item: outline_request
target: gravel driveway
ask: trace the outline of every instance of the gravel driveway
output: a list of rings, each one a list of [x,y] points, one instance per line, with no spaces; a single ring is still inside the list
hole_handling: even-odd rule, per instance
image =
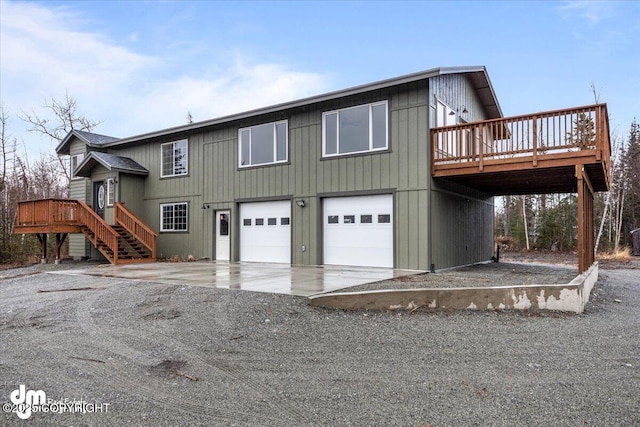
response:
[[[77,400],[103,405],[103,412],[69,414],[33,413],[29,425],[184,425],[279,425],[524,426],[613,426],[640,425],[640,284],[639,270],[604,270],[584,315],[499,312],[460,312],[373,313],[332,311],[309,307],[301,297],[199,287],[177,286],[114,279],[39,273],[37,267],[0,280],[0,403],[8,403],[10,394],[22,383],[29,389],[46,391],[47,398]],[[0,426],[23,425],[17,414],[0,412]]]

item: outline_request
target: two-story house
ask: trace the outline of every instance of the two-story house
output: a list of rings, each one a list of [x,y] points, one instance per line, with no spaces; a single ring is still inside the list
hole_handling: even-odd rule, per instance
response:
[[[157,257],[190,256],[215,260],[288,263],[298,265],[344,265],[432,270],[489,260],[494,253],[494,195],[545,190],[534,182],[550,175],[542,170],[545,152],[536,142],[538,128],[529,119],[526,139],[503,115],[485,67],[438,68],[251,111],[131,137],[116,138],[72,130],[56,149],[59,155],[70,155],[73,175],[69,190],[71,199],[83,201],[108,224],[119,224],[117,209],[123,207],[157,232]],[[75,257],[97,256],[97,234],[85,231],[93,245],[81,233],[70,236],[70,254]],[[507,166],[504,177],[491,165],[535,155],[534,163],[517,170]],[[515,137],[524,139],[505,151],[500,144]],[[451,172],[462,165],[475,165],[474,171]],[[589,109],[589,117],[602,121]],[[554,143],[546,138],[546,149]],[[531,152],[531,134],[535,135]],[[571,126],[557,133],[569,132]]]

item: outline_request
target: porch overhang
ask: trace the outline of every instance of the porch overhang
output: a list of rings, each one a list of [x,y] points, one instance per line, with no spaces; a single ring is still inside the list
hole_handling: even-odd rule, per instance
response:
[[[75,171],[75,176],[90,177],[92,169],[98,165],[100,165],[111,171],[117,171],[131,174],[147,176],[149,172],[148,170],[133,160],[127,157],[118,156],[113,154],[93,151],[91,151]]]

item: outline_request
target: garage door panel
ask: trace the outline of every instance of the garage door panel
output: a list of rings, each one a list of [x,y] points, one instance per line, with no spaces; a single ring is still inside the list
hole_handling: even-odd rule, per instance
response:
[[[383,267],[393,267],[393,195],[378,195],[376,196],[367,196],[328,198],[323,201],[323,235],[324,241],[323,255],[325,264]]]
[[[240,261],[265,262],[291,263],[291,206],[289,201],[245,203],[240,205]]]

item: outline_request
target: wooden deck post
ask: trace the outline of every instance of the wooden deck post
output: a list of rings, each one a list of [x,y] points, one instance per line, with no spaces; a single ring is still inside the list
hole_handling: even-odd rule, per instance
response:
[[[41,263],[47,263],[47,233],[36,233],[36,237],[37,237],[41,245],[42,253]]]
[[[56,233],[55,237],[56,241],[55,246],[55,264],[59,264],[61,259],[60,254],[62,245],[63,245],[68,233]]]
[[[594,231],[594,191],[590,180],[582,165],[576,165],[576,172],[578,196],[578,250],[579,274],[585,271],[595,262]]]

